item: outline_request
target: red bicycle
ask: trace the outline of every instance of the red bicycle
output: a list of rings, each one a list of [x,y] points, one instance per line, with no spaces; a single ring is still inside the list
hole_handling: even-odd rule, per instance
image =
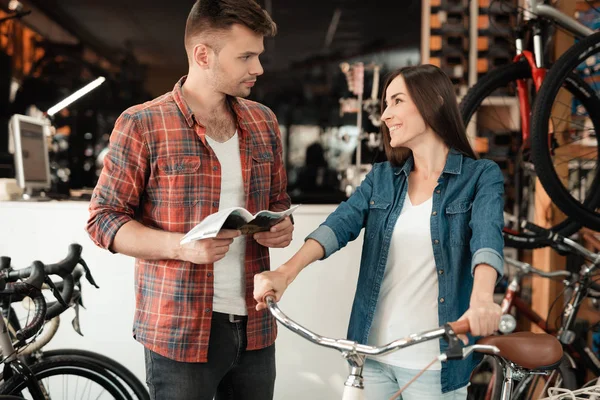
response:
[[[540,175],[541,182],[553,201],[560,205],[553,194],[561,191],[557,188],[570,187],[583,182],[568,179],[568,165],[574,158],[565,161],[560,165],[555,165],[554,155],[579,143],[593,131],[600,131],[600,100],[592,85],[573,69],[558,83],[555,78],[549,79],[555,67],[548,69],[550,57],[549,51],[555,49],[547,43],[553,36],[553,30],[557,25],[577,38],[584,38],[581,42],[572,47],[573,52],[585,53],[582,43],[592,44],[600,42],[600,36],[592,30],[540,0],[528,0],[526,8],[510,11],[518,14],[515,36],[515,47],[516,55],[512,63],[498,67],[483,76],[468,92],[460,103],[461,113],[469,134],[488,139],[492,144],[484,157],[492,159],[507,171],[505,211],[512,216],[507,222],[508,232],[512,234],[506,241],[507,246],[522,248],[533,248],[541,246],[535,235],[528,234],[512,221],[527,219],[535,188],[534,173]],[[558,85],[570,96],[563,109],[547,104],[551,100],[560,105],[563,99],[546,95],[544,104],[550,107],[536,125],[537,110],[534,114],[534,122],[532,126],[532,106],[541,111],[536,94],[549,84],[553,87]],[[578,207],[592,211],[600,204],[600,177],[596,174],[588,174],[585,189],[579,197]],[[567,237],[577,231],[581,225],[588,225],[588,221],[580,218],[568,219],[550,229]],[[585,115],[585,124],[578,116],[571,116],[571,98],[580,105],[581,115]],[[495,9],[507,7],[505,3],[494,2],[490,7],[490,14]],[[589,150],[590,156],[597,155],[600,151],[597,142]],[[554,174],[557,179],[542,179],[542,174],[549,175]],[[569,216],[573,207],[569,209],[560,208]],[[562,139],[564,131],[568,132],[569,140]],[[564,63],[562,56],[557,63]],[[541,126],[545,120],[547,129]]]

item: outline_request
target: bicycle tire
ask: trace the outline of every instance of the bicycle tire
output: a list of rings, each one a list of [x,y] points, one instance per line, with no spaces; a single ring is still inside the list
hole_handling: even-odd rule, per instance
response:
[[[460,110],[465,126],[467,126],[478,108],[482,105],[486,98],[490,97],[498,89],[507,87],[511,83],[523,79],[532,79],[531,70],[529,64],[523,61],[498,67],[483,76],[477,82],[467,93],[460,103]],[[505,246],[524,249],[531,249],[544,247],[548,245],[547,238],[538,235],[530,234],[517,233],[504,234]],[[580,224],[572,219],[567,218],[560,223],[550,228],[554,232],[558,233],[564,236],[569,236],[579,230]]]
[[[97,363],[117,377],[128,387],[138,400],[150,400],[149,392],[144,384],[128,369],[126,367],[115,360],[106,356],[91,351],[76,349],[54,349],[56,350],[42,351],[42,359],[49,359],[53,357],[70,356],[74,356],[88,358]]]
[[[569,78],[573,76],[572,72],[575,66],[581,65],[581,61],[600,51],[600,33],[596,33],[583,39],[568,49],[556,62],[547,75],[534,106],[532,125],[532,155],[537,173],[541,183],[552,200],[562,212],[578,221],[583,225],[594,230],[600,230],[600,213],[596,212],[600,195],[600,177],[597,172],[588,192],[592,194],[593,200],[580,203],[563,185],[554,167],[551,151],[548,145],[548,138],[550,113],[556,97],[565,82],[569,83]],[[598,106],[600,100],[595,93],[584,99],[593,105],[585,109],[600,112]],[[592,120],[595,132],[600,132],[600,121],[596,115]],[[600,142],[597,148],[600,154]],[[598,164],[595,171],[598,172]]]
[[[28,366],[38,380],[42,380],[51,377],[62,376],[62,382],[66,381],[64,376],[73,376],[85,378],[101,387],[113,400],[131,400],[131,397],[119,381],[105,369],[97,364],[92,362],[88,359],[74,356],[64,357],[55,356],[55,357],[32,364]],[[7,395],[20,395],[27,387],[29,383],[24,375],[16,374],[11,377],[0,386],[0,394]],[[89,385],[84,385],[84,388],[89,389]],[[44,390],[49,390],[46,386]],[[79,384],[75,387],[78,388]]]
[[[149,393],[145,385],[127,368],[115,360],[95,352],[78,349],[54,349],[56,350],[38,351],[35,357],[28,356],[24,360],[36,360],[34,361],[45,360],[54,357],[68,357],[73,356],[86,358],[104,368],[118,378],[126,388],[130,389],[128,392],[133,395],[132,399],[136,400],[150,400]],[[9,324],[15,329],[20,329],[21,324],[17,317],[16,313],[12,307],[8,307],[9,312]]]

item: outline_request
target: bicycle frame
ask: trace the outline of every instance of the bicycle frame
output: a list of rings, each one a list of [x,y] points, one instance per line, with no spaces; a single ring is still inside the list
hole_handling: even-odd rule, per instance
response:
[[[551,6],[543,3],[543,0],[526,0],[525,15],[526,20],[534,19],[537,16],[544,17],[554,22],[561,27],[579,37],[583,37],[588,36],[594,33],[594,31],[565,14]],[[541,44],[541,37],[540,40],[539,44]]]
[[[4,366],[2,374],[2,379],[5,381],[15,374],[26,376],[27,388],[34,399],[46,399],[47,397],[44,393],[43,387],[34,374],[25,363],[21,362],[18,358],[9,333],[3,317],[0,314],[0,347],[3,353],[3,361]]]
[[[524,13],[524,20],[527,25],[533,25],[533,52],[524,49],[523,40],[523,29],[520,29],[516,40],[516,47],[517,53],[513,61],[518,62],[522,59],[526,60],[530,66],[532,72],[532,76],[536,92],[539,91],[548,69],[544,66],[543,54],[544,54],[543,44],[539,22],[539,16],[552,21],[575,36],[580,38],[591,35],[594,31],[565,14],[551,6],[543,3],[543,0],[526,0],[526,5]],[[517,82],[517,90],[520,107],[520,113],[522,132],[522,148],[529,148],[531,129],[530,131],[531,123],[530,119],[531,105],[527,91],[527,83],[524,79]]]
[[[522,274],[518,274],[511,280],[501,304],[502,312],[503,315],[508,314],[513,306],[530,321],[535,324],[547,333],[555,334],[556,331],[549,328],[546,320],[538,314],[524,301],[519,297],[520,286],[520,282],[522,278]]]

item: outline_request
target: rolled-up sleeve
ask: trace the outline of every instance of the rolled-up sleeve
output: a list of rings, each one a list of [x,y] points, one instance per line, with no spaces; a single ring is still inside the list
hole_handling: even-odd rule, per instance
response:
[[[504,222],[503,214],[504,206],[504,177],[498,165],[492,161],[486,159],[486,165],[477,182],[470,224],[472,235],[470,246],[472,256],[471,271],[473,272],[476,266],[480,264],[488,264],[498,271],[498,280],[502,277],[504,272],[503,253],[504,243],[502,233]]]
[[[351,241],[357,238],[365,224],[369,209],[369,199],[371,198],[373,189],[373,176],[376,166],[369,172],[361,184],[347,201],[341,203],[333,213],[329,215],[325,222],[309,235],[304,240],[313,239],[320,243],[325,252],[324,259],[344,247]]]
[[[89,208],[90,214],[86,229],[92,241],[102,248],[110,249],[117,232],[124,224],[132,220],[139,205],[141,195],[145,189],[146,175],[148,168],[148,149],[135,116],[123,113],[117,120],[110,138],[109,149],[104,159],[104,165],[97,184],[93,192]]]

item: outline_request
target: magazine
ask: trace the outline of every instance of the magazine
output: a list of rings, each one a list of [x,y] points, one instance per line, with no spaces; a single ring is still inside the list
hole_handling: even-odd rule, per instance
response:
[[[181,245],[197,240],[212,238],[216,237],[219,231],[226,229],[239,230],[244,235],[267,231],[273,226],[279,223],[287,216],[291,215],[299,205],[296,205],[287,210],[279,212],[264,210],[260,211],[254,215],[244,208],[240,207],[233,207],[222,210],[208,216],[188,232],[180,241]]]

